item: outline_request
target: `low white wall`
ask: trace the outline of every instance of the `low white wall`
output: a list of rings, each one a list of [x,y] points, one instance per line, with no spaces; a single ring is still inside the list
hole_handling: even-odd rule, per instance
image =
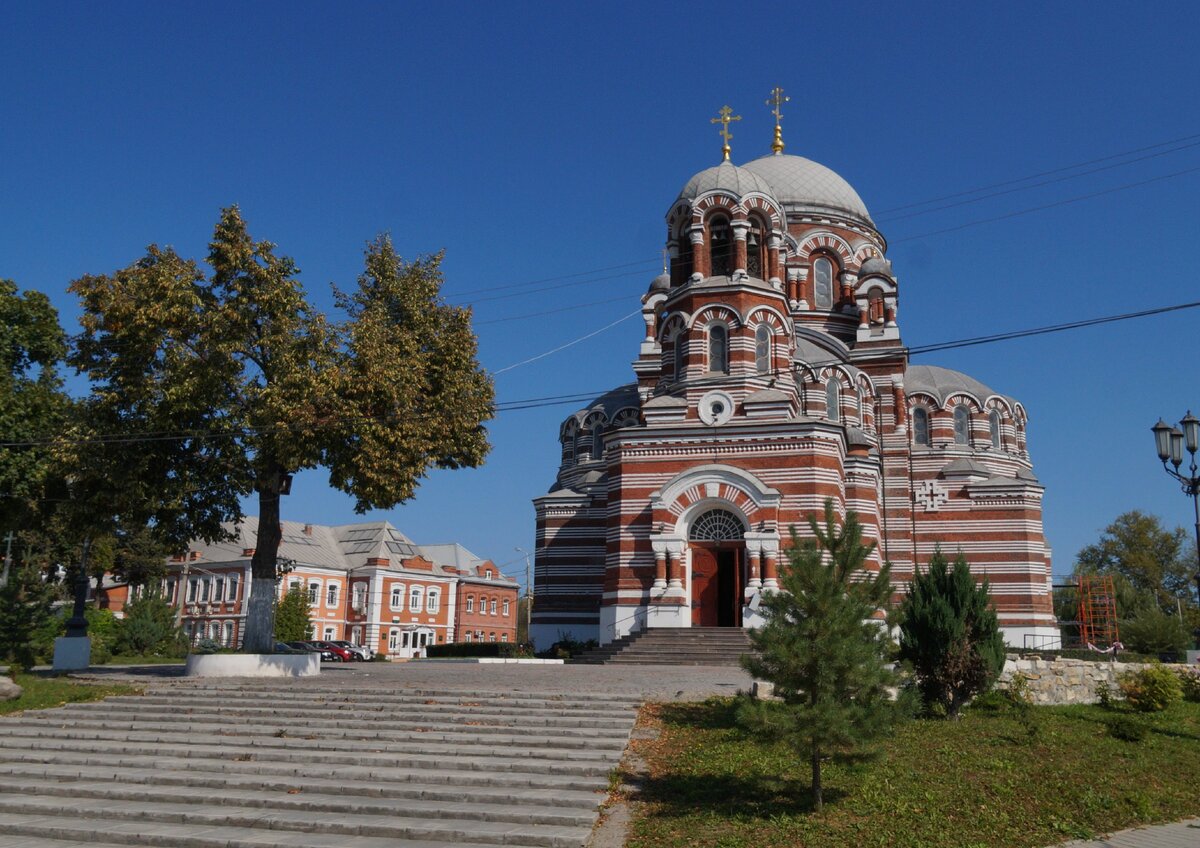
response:
[[[300,654],[192,654],[188,656],[185,669],[185,676],[196,677],[297,677],[320,675],[320,655],[316,653]]]

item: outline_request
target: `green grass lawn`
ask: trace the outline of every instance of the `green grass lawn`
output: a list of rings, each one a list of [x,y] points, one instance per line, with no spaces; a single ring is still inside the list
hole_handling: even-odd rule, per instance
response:
[[[762,743],[733,723],[733,700],[715,700],[702,704],[650,705],[641,720],[662,730],[660,738],[633,743],[649,766],[629,848],[660,848],[664,846],[872,848],[876,846],[919,846],[923,848],[1035,848],[1146,823],[1162,822],[1200,815],[1200,703],[1182,703],[1161,714],[1144,718],[1153,728],[1142,742],[1124,742],[1108,734],[1108,722],[1125,712],[1090,706],[1032,708],[1035,736],[1008,710],[971,709],[958,721],[916,720],[901,725],[872,761],[851,765],[828,764],[823,770],[825,809],[820,815],[810,812],[808,765],[783,745]]]
[[[53,707],[67,703],[97,700],[113,695],[135,694],[141,691],[137,687],[115,684],[86,684],[73,681],[68,678],[25,674],[17,674],[14,681],[25,690],[19,699],[0,702],[0,715]]]
[[[114,655],[106,661],[105,665],[150,665],[173,664],[181,665],[186,662],[186,658],[148,655]]]

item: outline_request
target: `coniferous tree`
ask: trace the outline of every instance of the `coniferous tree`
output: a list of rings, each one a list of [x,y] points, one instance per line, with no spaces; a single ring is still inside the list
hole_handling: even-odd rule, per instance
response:
[[[0,662],[5,662],[23,670],[31,668],[37,661],[33,633],[47,626],[52,616],[51,607],[54,596],[53,588],[45,582],[37,569],[19,562],[10,572],[8,582],[0,588]]]
[[[956,717],[962,705],[975,695],[988,689],[1003,668],[1005,648],[995,612],[990,605],[988,581],[976,582],[964,557],[960,553],[951,569],[939,547],[933,555],[927,571],[916,575],[900,608],[901,623],[900,658],[912,662],[922,698],[928,709],[944,710],[946,717]]]
[[[305,640],[310,639],[311,619],[309,597],[305,589],[299,587],[289,590],[277,605],[275,617],[275,640],[285,642]]]
[[[180,628],[176,626],[176,611],[163,597],[153,583],[150,589],[124,607],[124,618],[120,621],[114,652],[121,654],[175,656],[186,652],[186,641]]]
[[[888,602],[891,591],[887,564],[878,574],[865,571],[865,562],[875,546],[863,543],[858,517],[852,510],[839,530],[831,501],[826,501],[823,527],[809,519],[815,540],[800,540],[792,529],[792,544],[780,578],[782,591],[765,595],[761,608],[767,624],[749,633],[755,652],[742,660],[753,676],[772,682],[782,703],[758,702],[743,706],[741,719],[788,742],[810,760],[813,804],[818,811],[823,805],[821,765],[824,758],[853,758],[868,753],[868,745],[889,729],[898,712],[888,696],[895,676],[886,666],[887,630],[875,616]]]

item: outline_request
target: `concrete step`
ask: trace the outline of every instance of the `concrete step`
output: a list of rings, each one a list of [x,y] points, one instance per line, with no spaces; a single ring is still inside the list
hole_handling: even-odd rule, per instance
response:
[[[540,771],[532,772],[504,771],[500,772],[455,769],[455,763],[443,763],[440,768],[424,768],[417,772],[402,766],[390,766],[387,759],[382,763],[331,766],[316,762],[307,767],[304,762],[270,762],[224,757],[216,750],[209,756],[183,757],[108,751],[97,752],[72,750],[68,747],[56,750],[20,747],[6,743],[0,751],[0,763],[43,764],[171,770],[190,773],[196,772],[297,778],[316,777],[337,777],[348,781],[399,782],[445,785],[510,787],[516,790],[561,788],[576,791],[596,791],[606,784],[607,774],[603,781],[596,775],[559,774]]]
[[[503,732],[491,727],[484,733],[481,728],[465,727],[458,729],[392,729],[390,724],[381,728],[379,721],[297,720],[289,719],[270,722],[257,721],[232,724],[223,716],[217,714],[210,717],[195,717],[186,724],[189,732],[228,736],[270,736],[308,739],[317,736],[329,736],[350,741],[395,741],[421,740],[430,743],[454,743],[487,745],[491,747],[518,746],[525,748],[586,749],[596,751],[622,751],[626,743],[625,735],[615,730],[562,728],[549,735]],[[72,714],[69,721],[55,711],[29,713],[6,720],[3,726],[33,727],[76,732],[96,729],[151,732],[178,732],[180,725],[177,713],[142,713],[139,720],[121,720],[82,713]]]
[[[120,742],[133,747],[164,747],[169,749],[178,746],[208,748],[215,744],[232,744],[240,749],[251,748],[259,757],[271,757],[275,751],[303,751],[311,755],[366,749],[372,753],[509,759],[518,758],[541,761],[590,762],[610,763],[620,758],[620,749],[558,748],[538,747],[519,742],[504,747],[482,743],[441,743],[423,740],[349,739],[334,735],[292,737],[275,734],[258,735],[231,732],[201,733],[190,727],[185,731],[144,730],[125,730],[105,728],[81,728],[63,723],[62,728],[72,741]],[[0,727],[0,739],[38,739],[44,737],[44,726],[36,722],[11,722]]]
[[[186,804],[222,807],[246,807],[299,811],[305,813],[334,813],[393,816],[400,814],[410,818],[448,818],[478,821],[590,828],[595,810],[586,806],[575,810],[550,804],[517,806],[501,803],[484,803],[459,799],[405,799],[400,804],[396,798],[354,796],[316,790],[307,781],[301,786],[282,791],[240,791],[232,787],[209,788],[199,794],[194,786],[131,784],[108,781],[74,781],[68,784],[46,780],[0,777],[0,797],[33,795],[42,798],[81,798],[119,802]]]
[[[460,689],[419,689],[407,688],[400,690],[390,687],[372,688],[368,685],[348,691],[344,684],[324,685],[320,682],[303,681],[300,686],[274,683],[267,679],[260,681],[226,681],[214,683],[202,678],[170,681],[159,681],[152,684],[151,691],[158,694],[176,691],[185,691],[190,694],[211,693],[232,697],[242,693],[257,695],[280,695],[290,697],[328,698],[358,700],[365,698],[383,698],[430,701],[455,705],[465,702],[487,702],[520,704],[531,701],[542,701],[561,704],[568,708],[589,708],[596,705],[616,705],[622,707],[635,707],[640,703],[637,699],[626,694],[581,693],[577,695],[552,692],[497,690],[473,690],[466,692]]]
[[[198,848],[435,848],[485,846],[583,848],[637,715],[631,698],[578,699],[563,694],[509,697],[446,691],[401,692],[380,688],[307,689],[306,685],[170,682],[139,695],[0,718],[0,848],[56,848],[84,844],[108,848],[132,845]]]
[[[165,699],[176,702],[185,700],[195,704],[216,703],[232,705],[272,703],[280,706],[320,704],[335,709],[350,707],[357,709],[386,708],[424,711],[444,715],[448,712],[459,714],[482,711],[544,715],[568,715],[598,717],[619,717],[638,707],[635,702],[617,702],[609,701],[594,703],[583,700],[577,703],[555,699],[489,699],[474,695],[456,700],[385,693],[364,693],[356,698],[327,692],[319,695],[303,692],[286,693],[245,691],[223,694],[214,690],[152,690],[143,695],[116,696],[108,701],[114,703],[130,700],[157,702]]]
[[[593,811],[605,800],[605,795],[595,790],[573,790],[559,786],[543,789],[528,787],[516,793],[511,786],[440,785],[429,783],[382,782],[364,779],[341,779],[310,775],[273,776],[256,774],[214,773],[195,770],[183,772],[164,771],[157,768],[116,768],[109,766],[0,762],[0,779],[29,785],[38,781],[53,781],[67,792],[87,782],[118,784],[126,788],[145,784],[186,788],[194,797],[201,797],[208,790],[240,790],[250,793],[284,793],[290,795],[295,792],[330,794],[353,801],[360,798],[385,800],[402,804],[410,800],[503,805],[513,816],[521,816],[525,807],[551,808],[568,816],[580,811]]]
[[[216,826],[198,826],[192,823],[116,820],[106,816],[64,816],[11,813],[0,813],[0,832],[14,837],[25,836],[43,840],[43,848],[63,848],[67,846],[128,845],[154,846],[158,848],[447,848],[447,840],[440,838],[428,839],[422,838],[408,839],[391,836],[353,836],[325,833],[300,833],[269,828],[269,822],[256,827]],[[509,842],[484,842],[454,841],[450,843],[464,847],[503,844],[511,848],[535,848],[527,843],[519,843],[515,839]]]
[[[444,725],[484,723],[494,726],[529,726],[534,723],[548,727],[613,728],[626,726],[635,714],[633,710],[626,716],[597,717],[572,715],[551,715],[528,712],[478,709],[455,715],[444,712],[406,710],[398,714],[390,710],[355,708],[348,705],[342,709],[321,704],[305,706],[280,706],[199,705],[189,702],[147,696],[145,701],[105,702],[65,705],[59,709],[65,712],[82,712],[118,716],[131,716],[143,712],[168,708],[177,715],[211,715],[215,713],[226,716],[287,716],[321,718],[344,715],[356,720],[374,719],[413,725]]]

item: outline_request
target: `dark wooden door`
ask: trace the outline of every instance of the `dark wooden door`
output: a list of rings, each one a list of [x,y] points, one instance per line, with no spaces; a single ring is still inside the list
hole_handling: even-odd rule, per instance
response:
[[[711,548],[699,545],[693,545],[691,551],[692,556],[691,579],[692,626],[718,626],[720,587],[717,552]]]

